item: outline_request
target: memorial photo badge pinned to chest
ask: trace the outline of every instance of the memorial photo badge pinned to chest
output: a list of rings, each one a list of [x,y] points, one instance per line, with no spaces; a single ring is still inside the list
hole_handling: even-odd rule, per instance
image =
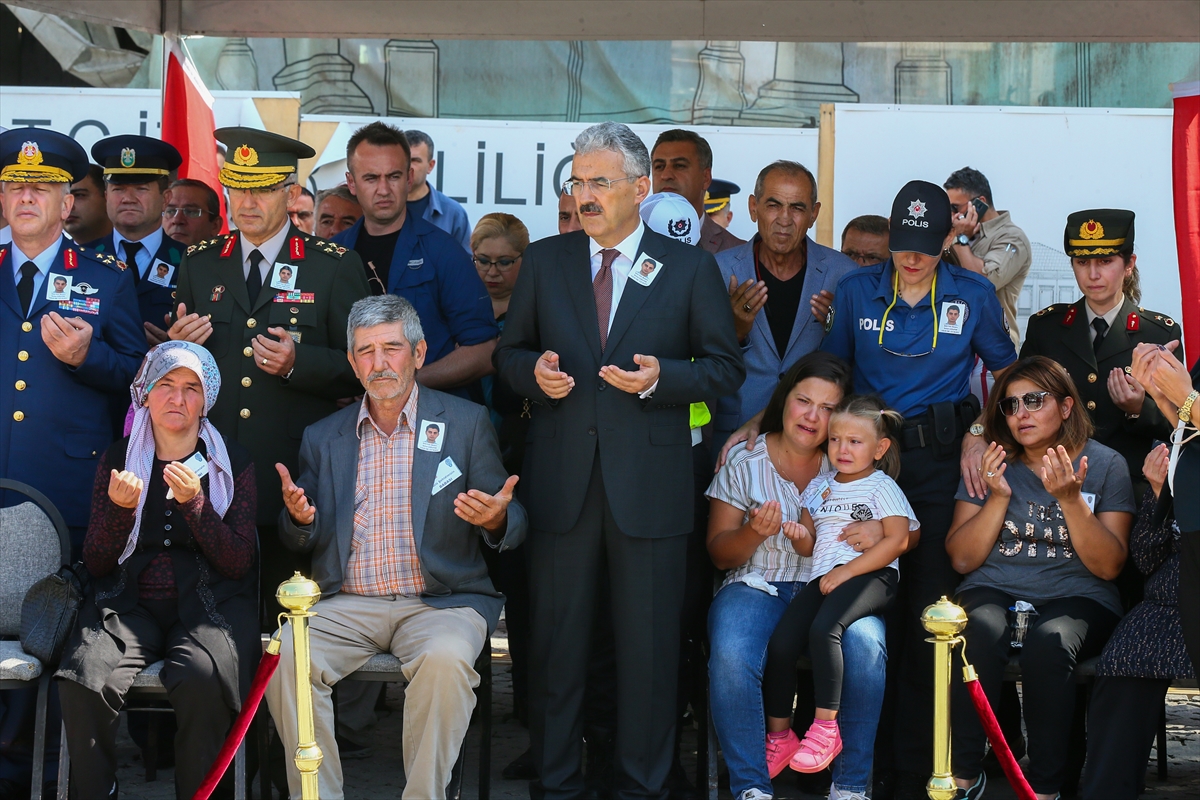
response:
[[[271,288],[289,292],[295,290],[296,282],[298,275],[298,268],[293,265],[285,263],[275,263],[270,283]]]
[[[960,300],[943,301],[940,314],[938,332],[956,335],[962,335],[964,328],[965,322],[969,314],[968,304]]]
[[[173,286],[172,281],[175,271],[175,267],[167,262],[160,259],[156,259],[147,274],[147,280],[159,286],[168,287]]]
[[[47,293],[45,298],[48,300],[61,302],[70,300],[72,277],[51,272],[48,276],[46,282]]]
[[[643,253],[635,259],[629,278],[643,286],[650,286],[664,266],[662,262],[656,260]]]
[[[441,422],[422,420],[417,432],[417,449],[429,452],[441,452],[443,448],[446,424]]]

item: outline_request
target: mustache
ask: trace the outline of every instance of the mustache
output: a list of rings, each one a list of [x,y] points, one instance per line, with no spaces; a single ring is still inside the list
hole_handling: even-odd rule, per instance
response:
[[[599,204],[592,202],[588,202],[579,206],[579,211],[582,213],[601,213],[602,209]]]
[[[399,379],[400,375],[394,371],[390,370],[381,370],[383,371],[372,372],[368,377],[367,381],[371,382],[382,379]]]

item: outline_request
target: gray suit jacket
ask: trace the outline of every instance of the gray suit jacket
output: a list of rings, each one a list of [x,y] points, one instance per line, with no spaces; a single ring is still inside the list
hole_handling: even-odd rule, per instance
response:
[[[824,289],[833,294],[841,277],[856,268],[857,264],[846,256],[809,238],[807,242],[807,262],[800,304],[785,353],[779,354],[766,315],[763,311],[757,315],[747,341],[741,344],[747,375],[737,394],[728,395],[719,399],[714,416],[714,446],[723,446],[730,433],[764,408],[782,375],[802,356],[818,349],[824,335],[824,327],[813,317],[807,299]],[[728,287],[731,274],[736,276],[739,285],[756,277],[752,241],[723,252],[716,257],[724,285]]]
[[[471,607],[480,613],[494,631],[505,597],[493,587],[480,548],[483,531],[455,515],[453,502],[458,493],[475,489],[491,494],[498,493],[508,476],[502,465],[496,434],[484,407],[428,388],[419,388],[416,420],[445,422],[442,452],[423,451],[414,447],[412,471],[412,519],[415,543],[426,588],[421,600],[436,608]],[[360,406],[355,403],[306,428],[300,450],[300,475],[297,481],[318,511],[312,525],[297,526],[285,508],[280,514],[278,530],[285,547],[300,552],[313,551],[313,576],[325,598],[340,591],[352,549],[359,446],[356,424]],[[519,545],[527,533],[527,517],[524,509],[515,498],[508,507],[507,529],[497,548],[505,551]],[[438,465],[450,456],[463,474],[436,494],[431,493]]]

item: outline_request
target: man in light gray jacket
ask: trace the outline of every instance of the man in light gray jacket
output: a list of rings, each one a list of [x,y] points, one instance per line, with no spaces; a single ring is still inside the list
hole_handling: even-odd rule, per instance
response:
[[[758,232],[750,242],[717,254],[717,263],[728,290],[747,375],[737,394],[719,398],[714,416],[713,449],[719,453],[731,433],[764,409],[780,377],[802,356],[817,349],[824,335],[826,317],[838,280],[857,265],[845,255],[816,243],[807,234],[820,213],[815,176],[800,163],[777,160],[760,171],[749,204],[750,217],[758,224]]]
[[[342,772],[334,731],[332,686],[379,652],[390,652],[401,660],[407,681],[404,722],[404,798],[443,798],[475,704],[473,691],[480,679],[472,666],[498,621],[504,599],[490,581],[480,546],[509,549],[521,543],[527,530],[525,510],[512,497],[517,478],[506,476],[487,409],[456,397],[416,385],[415,372],[423,363],[426,347],[420,321],[410,302],[398,296],[381,294],[354,303],[347,322],[348,356],[367,393],[362,400],[306,428],[300,450],[300,477],[296,480],[279,464],[285,505],[279,520],[280,537],[290,549],[313,553],[313,576],[323,593],[310,622],[313,701],[317,743],[325,755],[318,770],[319,796],[325,800],[343,798]],[[296,690],[290,628],[285,628],[280,666],[268,689],[268,702],[287,754],[297,747]],[[289,793],[299,797],[301,776],[288,758]]]

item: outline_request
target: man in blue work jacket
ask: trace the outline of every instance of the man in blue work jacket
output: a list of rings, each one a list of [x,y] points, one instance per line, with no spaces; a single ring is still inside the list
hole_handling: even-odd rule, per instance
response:
[[[146,343],[150,346],[166,341],[167,315],[172,312],[177,269],[188,246],[167,236],[163,228],[163,210],[171,173],[182,164],[182,157],[173,145],[150,137],[133,135],[118,135],[99,140],[91,149],[92,158],[103,168],[107,210],[114,229],[109,235],[86,245],[100,253],[115,256],[127,265],[134,282]]]
[[[407,194],[412,175],[409,144],[402,131],[378,121],[355,131],[347,146],[347,186],[360,202],[365,216],[332,240],[336,243],[359,253],[373,294],[393,293],[405,297],[414,305],[421,319],[428,347],[425,365],[418,371],[417,380],[424,386],[450,392],[482,402],[478,379],[492,372],[491,357],[499,333],[489,297],[469,255],[455,239],[427,221],[407,211]]]
[[[0,203],[12,230],[12,242],[0,246],[0,434],[0,478],[23,482],[45,494],[61,514],[70,530],[74,558],[79,558],[90,511],[92,490],[99,459],[113,439],[108,413],[108,395],[122,390],[127,394],[145,348],[133,283],[122,262],[79,246],[63,235],[63,224],[72,206],[71,183],[88,173],[87,153],[70,137],[47,129],[23,128],[0,133]],[[6,744],[0,754],[0,796],[21,790],[29,797],[33,691],[0,692],[1,739]],[[45,781],[54,780],[58,736],[49,736]],[[16,505],[27,499],[22,494],[0,492],[0,505]],[[58,723],[50,721],[47,729],[54,732]]]

